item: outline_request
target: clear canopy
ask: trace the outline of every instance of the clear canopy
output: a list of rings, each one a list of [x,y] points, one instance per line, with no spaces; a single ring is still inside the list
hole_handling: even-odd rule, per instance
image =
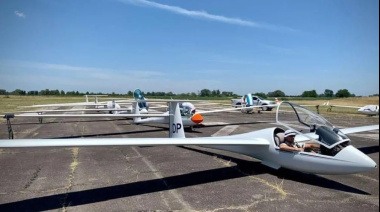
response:
[[[283,102],[278,105],[276,116],[277,123],[280,124],[289,129],[292,129],[299,133],[301,133],[312,141],[317,142],[326,147],[331,148],[339,144],[349,141],[349,139],[338,129],[335,126],[320,115],[302,106],[298,105],[288,102]]]

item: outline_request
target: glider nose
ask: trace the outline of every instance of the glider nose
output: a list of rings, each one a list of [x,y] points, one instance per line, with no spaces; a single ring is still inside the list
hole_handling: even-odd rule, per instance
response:
[[[194,114],[191,118],[191,121],[197,124],[201,124],[199,123],[203,122],[203,116],[197,113],[198,114]]]
[[[377,165],[372,159],[362,152],[351,145],[346,147],[340,152],[336,155],[338,159],[341,159],[349,162],[348,168],[354,173],[362,172],[371,171],[377,168]]]
[[[148,114],[148,110],[144,108],[142,110],[141,108],[140,114]]]

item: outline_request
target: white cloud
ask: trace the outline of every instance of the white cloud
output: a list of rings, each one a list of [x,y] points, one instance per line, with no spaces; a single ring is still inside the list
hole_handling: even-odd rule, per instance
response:
[[[21,18],[25,18],[26,17],[25,14],[19,11],[14,11],[14,14],[17,16]]]
[[[182,8],[181,7],[166,5],[150,1],[144,0],[118,0],[124,3],[128,3],[136,5],[140,5],[147,6],[159,9],[164,10],[178,14],[195,18],[199,18],[220,22],[230,24],[245,26],[247,27],[264,28],[272,30],[278,30],[291,31],[293,32],[298,30],[296,30],[291,28],[279,26],[264,24],[257,23],[252,21],[244,20],[243,20],[239,18],[233,18],[217,15],[210,14],[205,11],[193,11]]]
[[[66,73],[70,72],[70,74],[79,75],[84,75],[93,78],[109,78],[110,75],[112,77],[127,76],[130,78],[146,78],[165,77],[165,73],[157,71],[133,70],[118,70],[102,68],[90,67],[76,66],[61,64],[43,63],[33,62],[14,60],[0,60],[0,72],[2,69],[6,70],[6,68],[18,68],[18,70],[22,70],[31,69],[36,72],[44,70],[52,71],[51,74],[58,73]]]

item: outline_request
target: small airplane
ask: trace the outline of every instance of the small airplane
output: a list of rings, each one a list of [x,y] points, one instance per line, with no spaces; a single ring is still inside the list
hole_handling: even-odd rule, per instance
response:
[[[329,102],[323,104],[323,105],[327,106],[331,106],[326,110],[329,112],[331,112],[333,107],[349,108],[353,108],[358,109],[358,112],[369,116],[374,116],[379,115],[379,105],[366,105],[361,107],[355,106],[337,105],[330,105]]]
[[[378,130],[379,125],[339,129],[333,125],[321,116],[301,106],[288,102],[282,102],[277,106],[276,117],[277,123],[282,127],[273,127],[236,135],[216,137],[207,137],[185,138],[185,134],[178,101],[169,99],[169,138],[104,138],[82,139],[28,139],[0,140],[0,148],[39,147],[74,147],[97,146],[151,146],[172,145],[176,146],[181,145],[198,145],[210,148],[224,150],[249,156],[261,160],[262,164],[275,169],[285,168],[307,173],[318,174],[350,174],[374,170],[378,165],[369,157],[350,144],[350,140],[345,134],[367,131]],[[296,142],[314,142],[320,144],[320,151],[318,154],[310,152],[296,152],[280,150],[278,143],[284,135],[285,129],[291,129],[297,132]],[[302,134],[303,130],[309,131]]]

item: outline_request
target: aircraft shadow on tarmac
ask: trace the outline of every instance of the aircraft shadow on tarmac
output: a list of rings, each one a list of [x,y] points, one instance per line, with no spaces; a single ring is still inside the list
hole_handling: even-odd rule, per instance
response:
[[[358,148],[359,150],[366,154],[378,153],[379,151],[379,146],[377,145],[378,146],[363,147]]]
[[[0,204],[0,211],[40,211],[58,209],[70,206],[77,206],[123,198],[140,195],[158,192],[215,182],[239,178],[267,173],[283,178],[311,185],[337,190],[359,194],[369,195],[368,193],[337,182],[314,175],[293,172],[289,170],[275,171],[260,164],[259,162],[247,161],[231,157],[219,155],[186,147],[181,147],[193,151],[198,151],[203,154],[208,154],[219,157],[225,160],[229,160],[237,164],[236,166],[226,167],[202,171],[195,172],[174,176],[131,183],[78,191],[33,198],[9,203]],[[63,206],[62,202],[68,204]]]
[[[242,172],[246,174],[246,176],[253,175],[261,174],[265,172],[270,174],[276,176],[281,179],[285,179],[295,181],[302,183],[325,188],[347,192],[365,195],[370,195],[369,193],[340,183],[317,175],[304,173],[283,168],[276,170],[270,168],[259,163],[248,161],[228,156],[206,151],[188,147],[182,146],[180,147],[188,150],[197,152],[211,156],[220,158],[220,159],[232,162],[238,165],[234,166]]]

